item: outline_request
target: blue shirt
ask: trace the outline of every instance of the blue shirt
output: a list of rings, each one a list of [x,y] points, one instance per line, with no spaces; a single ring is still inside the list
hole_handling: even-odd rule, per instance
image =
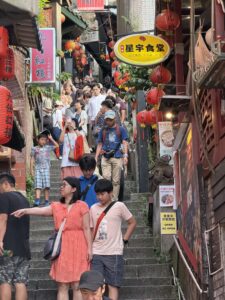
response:
[[[85,202],[88,204],[89,208],[94,204],[98,202],[96,194],[94,188],[97,181],[97,179],[91,186],[88,191],[85,200]],[[93,176],[88,179],[83,176],[82,176],[78,179],[80,179],[81,192],[83,192],[88,184],[94,179],[92,178],[99,178],[95,175],[91,175]]]
[[[105,152],[112,150],[116,150],[114,157],[117,158],[121,158],[123,155],[121,151],[121,148],[122,142],[127,140],[128,138],[127,131],[121,126],[119,126],[119,132],[118,131],[116,128],[117,127],[108,128],[110,127],[104,128],[103,127],[99,133],[98,139],[98,143],[102,143],[102,150],[107,151]],[[105,139],[103,142],[103,131],[106,130]],[[120,134],[117,133],[119,133],[120,131]]]

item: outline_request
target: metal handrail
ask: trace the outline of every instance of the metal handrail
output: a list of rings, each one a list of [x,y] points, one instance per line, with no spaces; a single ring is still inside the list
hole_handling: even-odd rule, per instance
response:
[[[208,288],[207,290],[203,290],[200,286],[195,277],[186,259],[183,254],[182,250],[179,244],[176,236],[174,235],[173,234],[173,238],[178,251],[188,271],[196,286],[198,290],[201,294],[207,294],[208,292]]]

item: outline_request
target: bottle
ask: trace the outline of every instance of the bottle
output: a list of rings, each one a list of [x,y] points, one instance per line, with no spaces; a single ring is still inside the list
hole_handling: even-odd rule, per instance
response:
[[[3,252],[2,256],[5,257],[12,257],[13,255],[13,251],[11,250],[3,250]]]

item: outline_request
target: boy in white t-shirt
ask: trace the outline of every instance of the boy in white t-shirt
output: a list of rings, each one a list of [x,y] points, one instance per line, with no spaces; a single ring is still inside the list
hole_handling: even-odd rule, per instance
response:
[[[96,182],[95,189],[99,202],[93,205],[90,210],[90,221],[94,239],[93,242],[93,258],[91,268],[102,273],[109,288],[109,297],[113,300],[118,300],[119,296],[119,289],[122,285],[123,271],[123,252],[124,244],[127,244],[129,239],[133,232],[136,226],[136,220],[123,202],[115,202],[108,211],[99,224],[97,231],[95,236],[96,226],[99,218],[104,210],[112,203],[113,191],[113,185],[109,180],[101,179]],[[128,223],[128,227],[123,237],[121,229],[123,219]]]

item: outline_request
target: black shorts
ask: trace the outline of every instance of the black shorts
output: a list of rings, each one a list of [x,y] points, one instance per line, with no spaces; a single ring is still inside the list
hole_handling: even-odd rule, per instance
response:
[[[106,284],[116,287],[121,287],[122,285],[123,274],[124,264],[123,255],[93,255],[93,257],[91,265],[91,269],[94,270],[98,271],[103,274]]]
[[[28,281],[29,262],[30,261],[25,258],[24,258],[16,256],[14,257],[0,257],[0,284],[2,284],[7,283],[12,285],[18,283],[22,283],[26,285],[27,285]]]

